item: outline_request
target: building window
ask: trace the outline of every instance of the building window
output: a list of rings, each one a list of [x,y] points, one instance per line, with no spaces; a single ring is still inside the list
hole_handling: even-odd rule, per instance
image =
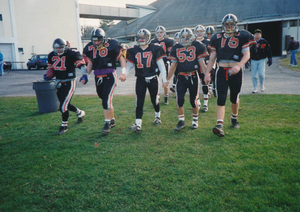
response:
[[[21,53],[23,53],[23,48],[18,48],[18,52]]]
[[[2,14],[0,14],[0,21],[3,21],[2,16]]]
[[[283,21],[283,27],[287,27],[288,25],[288,21]]]
[[[296,27],[297,25],[297,20],[290,20],[290,27]]]

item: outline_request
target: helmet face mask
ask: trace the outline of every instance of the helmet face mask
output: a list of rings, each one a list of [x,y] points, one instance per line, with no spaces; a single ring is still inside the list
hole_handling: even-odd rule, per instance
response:
[[[159,39],[163,39],[165,37],[166,33],[166,29],[162,26],[158,26],[155,30],[155,34],[158,40]]]
[[[225,33],[230,34],[234,33],[238,31],[237,23],[238,21],[237,17],[233,14],[227,14],[222,20],[223,30]]]
[[[136,41],[139,46],[143,46],[149,44],[151,39],[151,34],[149,30],[145,29],[140,29],[137,33],[136,37]]]
[[[180,32],[180,44],[183,46],[188,46],[192,44],[190,43],[192,43],[194,39],[194,35],[191,29],[187,28],[183,28]]]
[[[54,40],[53,45],[53,50],[55,54],[60,56],[60,55],[64,54],[67,50],[68,48],[65,40],[60,38],[58,38]]]

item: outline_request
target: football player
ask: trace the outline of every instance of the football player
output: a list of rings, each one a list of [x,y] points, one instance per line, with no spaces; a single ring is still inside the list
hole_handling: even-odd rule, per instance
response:
[[[137,132],[141,132],[142,127],[142,123],[143,107],[145,99],[147,88],[150,94],[151,101],[155,111],[155,116],[154,125],[161,125],[159,97],[159,80],[158,75],[160,70],[162,77],[162,81],[166,83],[166,70],[165,65],[163,59],[165,52],[161,45],[150,43],[151,39],[151,33],[146,29],[140,29],[137,33],[136,37],[137,45],[132,47],[127,50],[127,74],[131,68],[135,67],[136,85],[135,91],[136,93],[136,117],[135,124],[131,128],[132,131]]]
[[[242,84],[242,66],[249,60],[250,56],[249,46],[255,43],[253,36],[247,31],[243,30],[239,30],[237,25],[238,19],[234,14],[226,14],[222,20],[223,32],[214,34],[211,38],[209,46],[211,53],[205,76],[205,82],[210,82],[210,75],[208,71],[212,69],[213,65],[217,60],[218,66],[216,73],[217,105],[217,125],[213,129],[213,133],[220,137],[224,136],[223,124],[225,113],[225,105],[229,86],[230,92],[231,109],[232,111],[231,120],[233,128],[240,128],[237,118],[238,117],[239,101],[239,95]]]
[[[201,80],[203,96],[204,101],[203,108],[202,112],[206,112],[208,111],[208,107],[209,91],[208,86],[204,81],[204,74],[200,67],[199,66],[198,73]],[[205,35],[205,27],[201,25],[197,25],[194,29],[194,33],[198,41],[203,43],[207,48],[209,41],[204,37]],[[207,64],[209,59],[209,56],[205,58],[205,64]]]
[[[169,58],[172,63],[169,74],[167,78],[167,82],[163,84],[165,87],[168,86],[169,81],[173,75],[177,67],[178,70],[178,77],[176,85],[176,94],[177,108],[179,121],[177,125],[174,130],[179,131],[185,128],[184,103],[184,99],[187,89],[189,89],[190,97],[190,102],[192,106],[193,117],[191,129],[198,129],[198,113],[200,104],[199,97],[199,90],[200,82],[197,70],[200,65],[202,70],[206,70],[206,66],[204,60],[208,55],[205,45],[198,41],[194,39],[194,35],[191,29],[187,28],[183,28],[180,32],[180,42],[175,44],[171,50]]]
[[[85,111],[81,110],[74,105],[70,103],[76,88],[76,73],[75,68],[79,68],[83,74],[81,78],[83,78],[88,81],[86,68],[85,63],[81,54],[77,51],[69,49],[65,40],[60,38],[56,38],[53,43],[53,51],[48,54],[48,70],[44,76],[44,80],[50,80],[54,77],[56,78],[57,94],[60,104],[60,111],[62,114],[62,123],[57,134],[59,135],[64,134],[67,130],[69,114],[69,110],[76,113],[78,118],[77,123],[81,123],[83,118],[85,115]]]
[[[178,71],[176,70],[173,77],[173,84],[171,88],[170,89],[174,94],[176,90],[176,84]],[[180,41],[180,37],[179,39],[180,32],[176,32],[178,33],[175,33],[174,37],[174,41],[175,41],[174,45],[177,43],[181,42]]]
[[[96,90],[99,97],[102,101],[102,106],[104,110],[105,122],[104,126],[102,130],[103,135],[107,135],[110,131],[116,124],[114,116],[114,110],[112,102],[114,92],[117,85],[116,60],[119,60],[122,68],[122,72],[119,77],[122,82],[126,80],[126,74],[122,74],[126,72],[126,63],[125,59],[122,55],[123,48],[116,39],[106,39],[106,36],[104,30],[100,28],[92,30],[91,37],[91,42],[86,45],[83,51],[86,58],[88,62],[87,69],[87,73],[90,74],[94,70]]]
[[[166,67],[167,75],[168,75],[169,66],[170,62],[167,58],[173,45],[174,45],[174,40],[166,37],[166,29],[162,26],[158,26],[155,30],[156,39],[154,39],[150,42],[152,43],[156,43],[160,44],[163,48],[165,52],[164,58],[163,59]],[[169,89],[164,87],[164,104],[167,105],[168,105]]]

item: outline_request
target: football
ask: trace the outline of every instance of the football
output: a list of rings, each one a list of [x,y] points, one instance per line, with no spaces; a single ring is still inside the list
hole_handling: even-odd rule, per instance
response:
[[[46,72],[46,76],[50,78],[53,78],[54,76],[54,70],[52,69],[48,69]]]

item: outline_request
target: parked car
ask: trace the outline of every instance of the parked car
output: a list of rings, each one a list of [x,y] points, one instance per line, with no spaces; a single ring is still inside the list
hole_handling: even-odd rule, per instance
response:
[[[36,55],[33,55],[29,60],[27,63],[27,67],[29,71],[32,68],[34,68],[38,70],[42,68],[45,69],[47,69],[48,65],[47,62],[48,64],[48,55],[46,54],[40,54]]]
[[[12,66],[11,62],[7,61],[4,61],[3,69],[9,71],[11,70]]]

